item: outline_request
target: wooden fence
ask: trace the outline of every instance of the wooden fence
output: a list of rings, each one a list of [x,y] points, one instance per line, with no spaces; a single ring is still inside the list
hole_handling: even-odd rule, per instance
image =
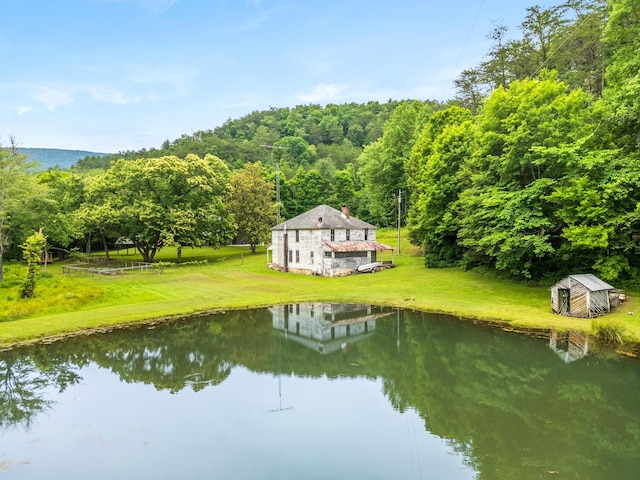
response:
[[[95,275],[99,277],[121,276],[128,272],[146,272],[150,271],[154,273],[162,274],[162,268],[151,263],[139,262],[122,262],[123,266],[116,267],[107,265],[103,266],[89,266],[89,264],[80,264],[66,265],[62,267],[62,272],[66,274],[72,274],[80,276],[89,276],[93,277]]]

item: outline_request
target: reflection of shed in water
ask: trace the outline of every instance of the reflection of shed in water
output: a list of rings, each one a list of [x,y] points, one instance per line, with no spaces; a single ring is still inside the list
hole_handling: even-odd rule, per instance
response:
[[[587,333],[578,331],[564,332],[558,332],[552,329],[550,339],[549,346],[565,363],[569,363],[588,355],[589,347],[589,338]]]
[[[273,328],[283,333],[296,342],[325,354],[344,348],[346,344],[363,339],[375,332],[376,319],[393,314],[390,312],[382,313],[367,305],[356,305],[313,303],[305,303],[303,304],[279,305],[269,308],[273,316]]]
[[[588,318],[601,315],[610,311],[611,307],[610,300],[610,293],[614,294],[614,287],[603,281],[594,275],[590,274],[581,274],[577,275],[571,275],[563,279],[551,288],[551,300],[553,312],[567,316]]]

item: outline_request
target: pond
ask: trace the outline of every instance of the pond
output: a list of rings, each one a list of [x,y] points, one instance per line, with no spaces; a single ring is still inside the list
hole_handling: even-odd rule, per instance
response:
[[[4,479],[132,478],[317,479],[637,479],[640,468],[640,361],[615,354],[576,334],[535,338],[431,314],[358,305],[300,304],[206,316],[84,337],[0,353],[0,476]]]

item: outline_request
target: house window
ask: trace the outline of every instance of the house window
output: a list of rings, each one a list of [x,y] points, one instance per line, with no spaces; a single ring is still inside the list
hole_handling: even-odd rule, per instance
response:
[[[366,258],[369,254],[365,251],[358,251],[352,252],[348,251],[346,252],[336,252],[335,257],[338,258]]]
[[[364,240],[367,241],[368,239],[368,230],[370,229],[366,228],[364,230]]]
[[[312,250],[310,253],[310,263],[313,264],[314,262],[314,253]]]
[[[335,241],[335,231],[336,230],[332,229],[330,231],[330,241]]]
[[[299,242],[299,230],[295,230],[295,242]]]
[[[293,261],[293,251],[291,250],[289,250],[289,262],[292,263]]]
[[[350,239],[350,229],[346,229],[346,240],[349,241]]]
[[[328,251],[324,252],[325,259],[326,258],[330,258],[332,257],[332,253],[331,251]]]
[[[296,250],[296,263],[299,263],[300,261],[300,254],[299,250]]]

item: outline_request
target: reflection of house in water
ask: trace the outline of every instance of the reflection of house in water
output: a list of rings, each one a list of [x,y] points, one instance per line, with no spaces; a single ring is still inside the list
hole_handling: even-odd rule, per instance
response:
[[[366,305],[311,303],[280,305],[269,308],[273,316],[273,328],[278,331],[283,332],[289,339],[325,354],[346,348],[349,344],[372,335],[375,331],[376,319],[392,314],[392,312],[381,312],[373,307]]]
[[[552,329],[551,333],[549,345],[552,350],[566,363],[572,362],[588,355],[589,345],[588,333],[576,331],[566,332],[558,332]]]

